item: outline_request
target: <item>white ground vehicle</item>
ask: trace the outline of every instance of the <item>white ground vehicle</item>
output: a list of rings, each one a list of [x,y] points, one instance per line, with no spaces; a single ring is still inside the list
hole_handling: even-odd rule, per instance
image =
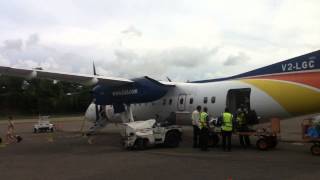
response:
[[[181,141],[182,129],[180,126],[174,125],[169,125],[158,123],[157,124],[155,119],[152,119],[144,121],[138,121],[126,123],[123,124],[123,128],[121,132],[124,147],[130,149],[137,149],[142,150],[150,146],[162,144],[169,147],[178,147]]]
[[[50,123],[49,118],[49,116],[41,116],[40,118],[39,116],[39,120],[38,123],[34,125],[34,133],[41,132],[46,132],[48,131],[53,132],[54,130],[54,124]]]

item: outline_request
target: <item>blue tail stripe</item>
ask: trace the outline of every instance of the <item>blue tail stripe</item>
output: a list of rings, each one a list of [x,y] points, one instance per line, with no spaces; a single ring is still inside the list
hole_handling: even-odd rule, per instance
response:
[[[248,77],[266,75],[281,73],[292,72],[296,72],[309,70],[313,70],[320,69],[320,50],[309,53],[277,63],[267,66],[254,70],[241,74],[229,77],[224,78],[214,79],[195,81],[190,82],[193,83],[199,83],[214,82],[228,80],[240,78],[244,78]]]

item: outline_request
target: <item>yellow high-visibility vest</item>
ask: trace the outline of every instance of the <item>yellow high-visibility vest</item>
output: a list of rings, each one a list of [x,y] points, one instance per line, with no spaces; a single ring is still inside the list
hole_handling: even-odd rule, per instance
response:
[[[231,113],[225,112],[223,114],[223,120],[222,125],[221,127],[223,131],[232,131],[233,125],[232,126],[232,121],[233,117]]]
[[[206,112],[201,112],[200,117],[200,129],[204,128],[202,127],[207,127],[207,121],[206,123],[208,115]]]
[[[242,112],[240,113],[239,113],[237,117],[237,121],[240,126],[246,124],[245,114]]]

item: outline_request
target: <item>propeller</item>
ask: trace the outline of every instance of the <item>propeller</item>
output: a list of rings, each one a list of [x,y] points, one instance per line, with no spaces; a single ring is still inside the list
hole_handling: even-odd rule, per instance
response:
[[[95,63],[93,61],[93,73],[95,76],[99,74],[96,73]]]
[[[92,110],[92,114],[95,114],[95,117],[91,119],[94,121],[94,127],[93,125],[90,129],[90,132],[86,135],[92,135],[99,129],[105,126],[109,119],[106,113],[106,106],[102,105],[97,105],[97,97],[95,96],[97,92],[96,93],[93,89],[91,92],[92,98],[93,99],[91,105],[90,104]],[[96,69],[94,62],[93,63],[93,75],[96,76],[98,75]],[[95,107],[92,107],[93,106]]]
[[[95,123],[97,123],[100,117],[99,112],[98,105],[95,104],[95,109],[96,117],[95,121],[96,119]]]
[[[92,100],[92,104],[94,104],[94,111],[95,115],[94,126],[91,127],[89,132],[87,134],[88,136],[93,134],[95,130],[95,126],[96,128],[99,124],[97,123],[99,123],[100,115],[99,111],[99,107],[96,103],[96,98],[94,94],[95,93],[92,89],[91,91]],[[97,75],[94,61],[93,63],[93,75],[95,76]]]
[[[97,123],[100,117],[99,113],[99,109],[98,105],[94,102],[93,102],[95,105],[96,120],[95,123]],[[97,74],[95,64],[93,60],[93,75],[96,76],[97,76]],[[95,99],[94,100],[95,102]]]

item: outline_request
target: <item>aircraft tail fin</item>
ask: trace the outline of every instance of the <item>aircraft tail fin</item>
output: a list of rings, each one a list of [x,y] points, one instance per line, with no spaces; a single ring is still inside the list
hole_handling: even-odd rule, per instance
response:
[[[319,50],[307,54],[296,57],[267,66],[251,71],[238,75],[237,76],[241,78],[241,77],[260,76],[282,73],[298,72],[303,71],[307,71],[320,69],[320,50]]]
[[[197,83],[214,82],[228,80],[236,79],[249,78],[263,76],[267,76],[277,74],[290,73],[294,73],[308,71],[316,71],[320,70],[320,50],[318,50],[313,52],[296,57],[283,61],[273,64],[260,68],[244,73],[229,77],[216,79],[205,80],[197,81],[193,81],[193,83]]]

